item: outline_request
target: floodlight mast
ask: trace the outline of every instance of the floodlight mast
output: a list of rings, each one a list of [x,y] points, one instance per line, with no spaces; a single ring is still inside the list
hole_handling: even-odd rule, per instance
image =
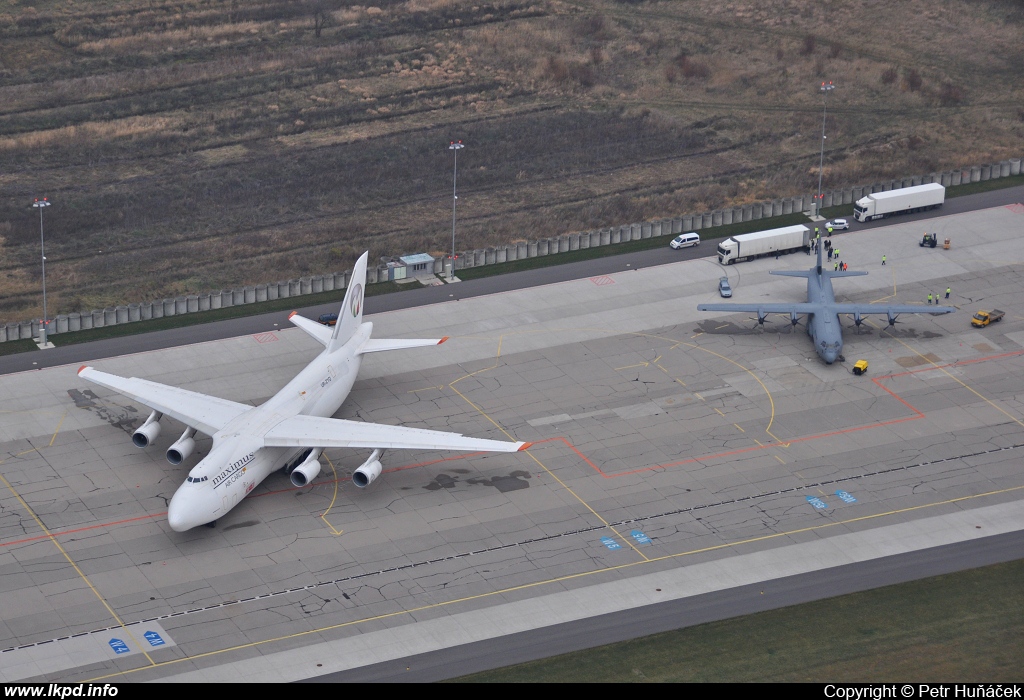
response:
[[[453,281],[456,256],[455,249],[456,221],[456,208],[457,196],[456,192],[457,178],[457,154],[460,149],[464,148],[464,144],[460,140],[450,142],[449,150],[453,151],[454,156],[453,179],[453,207],[452,240],[452,250],[449,264],[448,277],[449,282]]]
[[[823,118],[821,144],[821,149],[819,165],[819,178],[817,200],[817,207],[815,213],[816,215],[820,213],[822,202],[823,155],[825,139],[825,125],[827,109],[827,95],[835,88],[831,81],[821,83],[819,90],[824,95],[823,104]]]
[[[41,255],[42,271],[43,317],[40,326],[40,343],[41,347],[46,347],[48,342],[47,335],[48,318],[46,290],[46,265],[43,220],[43,210],[51,205],[45,197],[41,200],[36,198],[32,206],[39,210],[40,220]]]

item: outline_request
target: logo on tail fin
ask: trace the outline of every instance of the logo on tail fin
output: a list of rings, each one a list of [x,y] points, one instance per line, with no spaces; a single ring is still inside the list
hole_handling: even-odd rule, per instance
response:
[[[358,317],[361,310],[361,306],[363,298],[363,288],[361,284],[357,284],[352,291],[351,306],[351,310],[353,317]]]

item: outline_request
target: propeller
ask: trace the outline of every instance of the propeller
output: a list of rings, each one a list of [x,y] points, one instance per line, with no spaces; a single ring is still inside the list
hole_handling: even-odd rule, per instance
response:
[[[799,315],[795,312],[790,312],[789,321],[790,325],[786,332],[789,333],[793,332],[796,327],[802,325]]]
[[[860,332],[860,328],[863,322],[863,319],[858,311],[853,314],[854,318],[854,323],[857,329],[858,335]]]
[[[758,326],[754,327],[759,330],[763,331],[763,327],[766,319],[767,314],[758,310],[756,319]],[[752,316],[750,320],[755,320]]]
[[[887,312],[887,318],[888,322],[887,329],[896,325],[899,314],[894,314],[891,312]]]

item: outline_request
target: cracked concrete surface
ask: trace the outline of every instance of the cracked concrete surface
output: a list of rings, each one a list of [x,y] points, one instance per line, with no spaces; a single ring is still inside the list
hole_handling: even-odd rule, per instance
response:
[[[0,678],[75,681],[108,676],[133,680],[201,676],[236,680],[238,667],[313,645],[339,643],[430,624],[435,645],[445,645],[444,622],[498,610],[503,605],[733,558],[740,551],[766,553],[838,536],[870,536],[873,528],[1019,501],[1024,478],[1018,465],[1024,449],[1024,319],[1015,315],[980,333],[965,326],[971,307],[950,316],[909,318],[894,332],[846,331],[847,357],[870,360],[866,378],[818,363],[802,332],[748,332],[740,315],[701,315],[695,305],[714,297],[715,266],[696,261],[614,274],[616,284],[597,286],[585,280],[374,317],[375,336],[431,336],[441,327],[453,338],[441,348],[371,355],[339,417],[536,442],[529,454],[491,455],[388,451],[383,476],[367,490],[354,489],[348,477],[367,455],[360,451],[326,450],[331,465],[309,487],[295,491],[284,476],[272,476],[213,528],[174,534],[165,523],[166,502],[193,463],[210,450],[209,438],[181,468],[167,465],[162,453],[183,428],[169,419],[152,450],[136,450],[128,436],[148,409],[79,381],[71,366],[0,378],[0,389],[11,401],[0,417],[0,472],[11,487],[0,490],[0,650],[0,667]],[[966,242],[951,251],[919,252],[915,225],[852,233],[844,238],[844,258],[874,274],[837,283],[837,293],[853,301],[874,301],[894,293],[901,302],[952,279],[956,302],[1013,308],[1023,292],[1024,216],[1003,208],[935,220]],[[302,368],[317,349],[300,330],[277,331],[278,343],[258,343],[247,337],[104,360],[97,367],[255,404],[264,400]],[[766,275],[777,266],[805,267],[802,255],[746,264],[737,299],[771,293],[773,299],[800,298],[799,283]],[[96,656],[117,628],[143,620],[156,620],[174,644],[120,657]],[[83,656],[63,638],[82,633],[95,653]],[[885,270],[870,267],[881,240],[890,252]],[[289,678],[322,672],[292,662]],[[629,534],[635,528],[652,540],[640,547]],[[539,305],[545,314],[521,313]]]

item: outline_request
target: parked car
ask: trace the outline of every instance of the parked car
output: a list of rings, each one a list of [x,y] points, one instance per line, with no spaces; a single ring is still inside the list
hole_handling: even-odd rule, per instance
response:
[[[721,296],[725,298],[730,298],[732,295],[732,289],[729,283],[728,277],[721,277],[719,283],[718,289]]]
[[[328,326],[332,326],[336,325],[338,316],[336,313],[327,313],[321,314],[318,318],[318,322],[324,325]]]
[[[700,236],[695,232],[687,232],[679,235],[670,242],[670,247],[674,249],[678,249],[686,247],[696,246],[700,244]]]
[[[836,231],[841,230],[849,230],[849,224],[847,220],[840,218],[827,222],[825,225],[826,232],[829,227]]]

